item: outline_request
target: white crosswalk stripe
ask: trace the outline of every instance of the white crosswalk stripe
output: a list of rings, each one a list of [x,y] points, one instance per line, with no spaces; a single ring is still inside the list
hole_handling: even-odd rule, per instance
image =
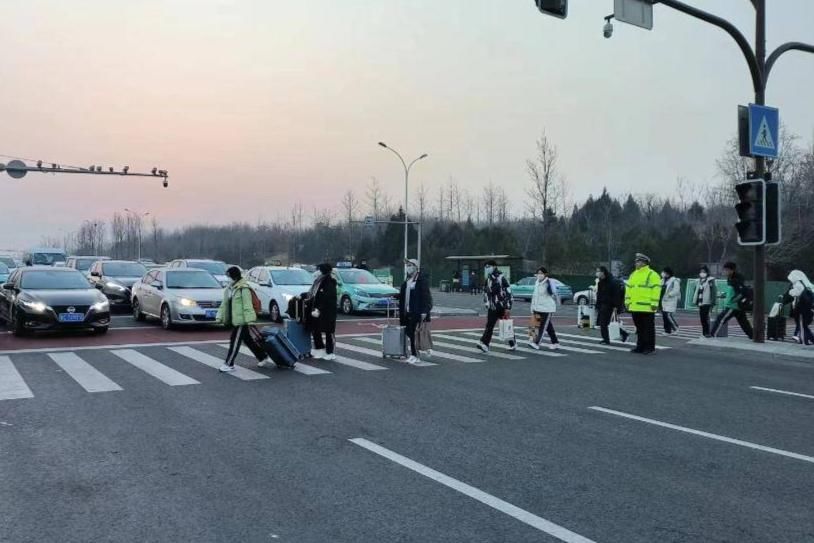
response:
[[[30,389],[8,356],[0,356],[0,400],[17,399],[33,398],[34,396]]]
[[[345,356],[336,355],[336,359],[333,361],[339,364],[367,371],[387,370],[388,368],[374,364],[345,357]]]
[[[481,363],[485,361],[483,360],[471,357],[433,350],[432,355],[435,358],[447,359],[465,363]],[[360,337],[356,340],[368,343],[379,345],[381,345],[381,338],[364,337]]]
[[[98,392],[121,391],[122,388],[81,358],[75,352],[64,352],[62,353],[49,353],[49,357],[64,371],[78,383],[83,388],[88,392],[94,393]]]
[[[190,359],[204,364],[212,368],[217,369],[223,364],[223,360],[194,348],[185,346],[179,347],[169,347],[170,350]],[[235,371],[227,374],[243,381],[268,379],[268,376],[258,373],[236,365]]]
[[[347,343],[337,343],[336,347],[343,350],[355,352],[357,353],[375,357],[382,358],[382,353],[379,351]],[[424,367],[435,366],[438,364],[422,360],[413,365],[417,367]]]
[[[558,337],[561,336],[565,338],[574,338],[582,340],[600,342],[601,338],[597,336],[591,336],[562,333],[558,332]],[[635,346],[635,340],[630,340],[629,338],[628,342],[612,341],[612,345],[627,345],[629,350]],[[658,350],[665,350],[670,349],[670,347],[657,345],[656,348]],[[602,345],[595,345],[599,348]]]
[[[441,339],[448,339],[455,340],[456,336],[449,336],[442,334],[433,334],[433,345],[448,349],[471,352],[475,351],[475,347],[471,344],[467,346],[446,342],[437,341],[436,338]],[[527,357],[508,354],[494,352],[490,352],[487,356],[497,358],[508,360],[525,360]]]
[[[119,358],[170,386],[180,386],[196,384],[200,384],[200,382],[177,371],[133,349],[124,349],[122,350],[114,350],[110,352]]]
[[[319,375],[330,374],[331,372],[307,365],[298,361],[294,368],[293,368],[295,372],[305,375]],[[240,354],[250,357],[256,360],[252,351],[243,345],[239,350]],[[219,347],[229,350],[229,344],[219,344]]]
[[[550,357],[561,357],[566,355],[562,353],[553,352],[546,347],[544,347],[539,351],[530,348],[520,347],[518,341],[518,345],[514,350],[514,352],[520,352],[524,353]],[[512,351],[510,347],[501,343],[493,342],[489,345],[490,351],[496,348],[498,349]],[[476,332],[464,332],[464,334],[473,337],[480,337],[480,334]]]

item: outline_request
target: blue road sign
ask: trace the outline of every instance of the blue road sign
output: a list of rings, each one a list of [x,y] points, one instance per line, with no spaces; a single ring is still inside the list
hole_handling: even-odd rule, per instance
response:
[[[775,158],[778,156],[779,142],[779,109],[771,107],[749,104],[749,140],[750,154],[753,156],[759,156],[769,158]]]

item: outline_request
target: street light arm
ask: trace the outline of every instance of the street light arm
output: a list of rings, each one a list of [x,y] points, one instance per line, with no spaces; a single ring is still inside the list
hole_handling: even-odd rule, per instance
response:
[[[402,164],[405,170],[405,172],[408,171],[408,167],[406,163],[400,154],[394,149],[388,146],[383,147],[392,152],[398,157]]]
[[[719,27],[729,34],[736,42],[741,50],[747,62],[751,75],[754,89],[756,94],[762,93],[764,80],[755,54],[746,38],[733,24],[722,18],[676,0],[653,0],[653,4],[659,3],[686,14]]]
[[[407,166],[406,167],[406,171],[409,172],[413,165],[418,161],[424,159],[422,158],[426,158],[427,155],[425,154],[415,159]]]
[[[814,54],[814,45],[798,42],[788,42],[777,47],[769,56],[766,60],[765,66],[764,85],[768,84],[768,78],[773,66],[781,55],[789,51],[795,50],[807,52]]]

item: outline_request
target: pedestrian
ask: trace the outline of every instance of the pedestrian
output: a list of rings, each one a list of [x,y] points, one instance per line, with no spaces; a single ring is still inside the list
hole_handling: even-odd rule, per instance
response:
[[[795,335],[799,343],[806,345],[814,345],[814,336],[810,328],[814,317],[814,285],[810,282],[805,273],[799,270],[794,270],[788,274],[788,279],[791,284],[789,290],[784,297],[784,302],[792,304],[791,317],[795,319],[797,333]]]
[[[681,293],[680,279],[675,277],[673,270],[669,267],[665,267],[661,273],[662,283],[660,293],[660,303],[662,312],[663,324],[665,333],[670,335],[678,331],[679,327],[675,317]]]
[[[400,325],[405,326],[405,334],[409,339],[411,356],[406,360],[410,365],[420,362],[420,355],[416,347],[416,329],[419,324],[430,321],[430,314],[432,307],[432,300],[429,282],[424,273],[420,271],[418,260],[405,260],[407,276],[400,289],[399,298],[399,313]]]
[[[601,343],[606,345],[610,344],[609,326],[615,317],[618,318],[618,314],[624,311],[624,304],[625,294],[624,283],[612,275],[605,266],[600,266],[597,270],[595,274],[597,282],[596,299],[597,319],[602,339]],[[628,339],[629,333],[620,327],[621,340],[625,343]]]
[[[484,303],[487,309],[487,320],[485,330],[477,346],[483,353],[488,353],[494,330],[499,320],[510,318],[512,303],[511,287],[508,281],[499,269],[495,260],[488,260],[485,269],[486,280],[484,286]],[[509,350],[516,350],[516,337],[508,338]]]
[[[461,292],[461,272],[456,270],[453,274],[452,279],[452,292]]]
[[[310,314],[309,328],[311,329],[314,346],[312,353],[313,358],[322,359],[331,361],[337,359],[334,353],[335,343],[334,336],[336,328],[337,312],[337,283],[332,274],[333,267],[328,263],[323,263],[318,266],[319,274],[313,284],[309,294],[309,304]]]
[[[693,298],[699,309],[699,315],[701,323],[703,337],[711,337],[710,332],[710,314],[711,310],[717,303],[718,296],[715,278],[710,275],[708,267],[705,265],[701,267],[699,274],[699,281],[696,287]]]
[[[246,344],[258,360],[258,366],[264,367],[268,356],[260,345],[255,341],[250,328],[257,320],[257,315],[254,308],[253,293],[247,282],[243,277],[239,268],[232,266],[226,272],[231,282],[224,290],[222,302],[217,312],[216,321],[231,328],[229,347],[224,364],[220,366],[219,371],[224,372],[235,372],[235,361],[242,344]]]
[[[733,262],[726,262],[723,267],[724,274],[727,279],[727,286],[724,295],[724,310],[717,317],[711,331],[711,336],[716,337],[719,331],[720,327],[734,317],[737,321],[748,338],[753,339],[753,328],[747,317],[745,309],[750,300],[751,292],[745,283],[744,277],[737,270],[737,265]]]
[[[659,305],[661,282],[658,274],[650,268],[650,258],[644,254],[636,253],[634,263],[635,271],[631,274],[626,285],[625,294],[625,303],[632,316],[636,328],[637,338],[637,345],[631,352],[642,354],[651,354],[655,352],[655,314]]]
[[[552,318],[556,311],[558,300],[558,295],[545,267],[540,267],[536,272],[536,280],[531,301],[531,308],[532,314],[537,316],[539,320],[539,324],[535,339],[528,340],[528,345],[535,350],[540,350],[544,332],[548,334],[550,341],[549,348],[553,350],[559,349],[559,342],[553,325]]]
[[[477,294],[479,288],[478,281],[478,276],[475,270],[471,270],[469,276],[469,284],[470,294],[473,295]]]

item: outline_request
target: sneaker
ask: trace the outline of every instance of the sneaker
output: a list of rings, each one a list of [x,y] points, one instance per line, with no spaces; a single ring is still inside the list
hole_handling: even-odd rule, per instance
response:
[[[799,336],[792,336],[792,340],[798,343],[801,343],[800,340]]]
[[[332,353],[328,354],[327,354],[321,358],[324,360],[329,361],[335,361],[336,359],[336,355]]]
[[[406,363],[412,365],[416,365],[419,361],[419,359],[415,356],[410,356],[410,357],[406,359]]]
[[[535,350],[540,350],[540,345],[533,341],[529,340],[527,343],[527,345],[531,348]]]
[[[559,350],[560,346],[559,343],[553,343],[548,346],[549,350]]]
[[[257,367],[260,368],[265,368],[270,366],[270,363],[268,359],[263,359],[265,360],[259,361],[257,363]]]
[[[484,353],[488,353],[489,351],[489,347],[482,342],[479,341],[477,344],[477,348]]]
[[[235,367],[236,366],[232,365],[222,364],[224,365],[220,366],[219,371],[224,373],[233,372],[235,371]]]
[[[432,351],[430,348],[429,350],[421,351],[419,351],[419,355],[422,356],[426,356],[424,357],[431,358],[432,356]]]
[[[516,341],[513,340],[509,342],[508,346],[508,350],[511,351],[516,351],[517,349]]]
[[[313,349],[312,352],[312,358],[317,359],[324,359],[327,355],[326,350],[324,349]]]

